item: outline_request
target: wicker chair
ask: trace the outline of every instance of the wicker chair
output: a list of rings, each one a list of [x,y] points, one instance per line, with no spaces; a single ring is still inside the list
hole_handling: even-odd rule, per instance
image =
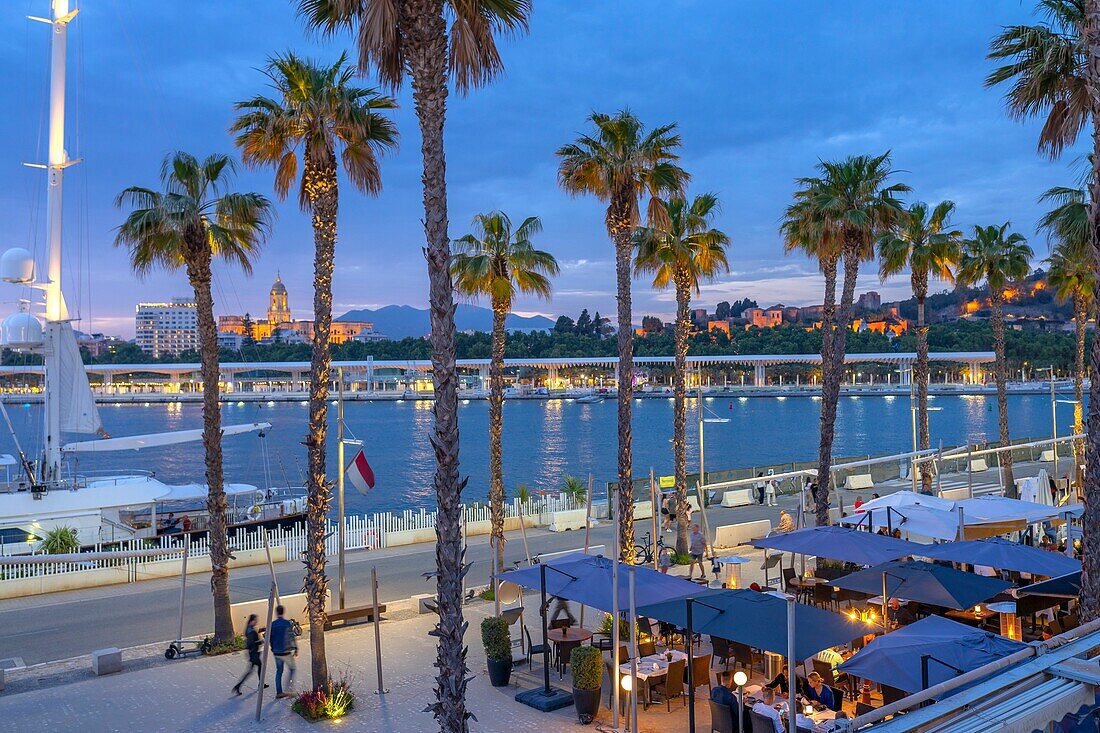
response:
[[[666,702],[666,710],[671,711],[671,698],[680,697],[686,706],[686,699],[684,701],[686,660],[681,659],[670,663],[662,680],[651,685],[648,691],[661,693]]]

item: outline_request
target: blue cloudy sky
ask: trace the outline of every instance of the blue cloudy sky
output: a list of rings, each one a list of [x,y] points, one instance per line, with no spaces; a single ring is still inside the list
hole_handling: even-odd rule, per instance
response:
[[[629,3],[536,0],[530,35],[503,43],[507,74],[491,87],[450,103],[446,134],[452,237],[463,234],[473,213],[500,208],[517,218],[538,214],[546,227],[540,241],[563,265],[553,303],[521,299],[516,310],[553,314],[589,308],[613,313],[613,263],[598,201],[566,197],[556,186],[554,149],[583,129],[587,113],[630,107],[648,124],[678,121],[684,138],[684,164],[694,175],[693,190],[718,192],[724,206],[719,225],[732,237],[732,272],[704,288],[700,304],[749,296],[766,305],[820,303],[820,279],[810,261],[784,255],[775,229],[797,176],[809,174],[818,159],[891,150],[900,176],[923,201],[955,200],[959,225],[1011,221],[1045,257],[1046,243],[1033,232],[1041,190],[1074,181],[1075,150],[1054,164],[1035,155],[1036,124],[1007,119],[997,90],[984,90],[986,44],[1001,26],[1031,19],[1031,1],[817,2],[726,2],[635,0]],[[265,88],[257,68],[269,53],[291,49],[332,61],[349,42],[325,41],[306,36],[289,0],[146,2],[142,0],[86,0],[72,30],[68,152],[85,160],[67,175],[67,291],[84,329],[131,335],[134,303],[188,292],[183,274],[160,274],[137,282],[128,271],[125,253],[111,245],[120,216],[112,199],[126,185],[155,183],[161,157],[171,149],[229,152],[232,104]],[[422,255],[419,138],[410,94],[405,87],[395,117],[403,137],[400,152],[383,160],[384,193],[374,200],[344,188],[334,294],[337,311],[396,303],[426,305],[426,273]],[[0,65],[7,79],[0,125],[0,224],[5,246],[43,247],[43,173],[20,165],[43,158],[48,29],[22,16],[48,13],[48,0],[9,0],[0,19]],[[297,316],[309,317],[312,247],[308,218],[290,203],[280,205],[277,226],[251,280],[235,270],[219,270],[215,295],[219,312],[263,312],[267,287],[280,270]],[[634,315],[671,313],[671,295],[637,282]],[[870,267],[860,286],[904,298],[907,279],[881,285]],[[269,173],[243,171],[240,187],[272,194]],[[0,295],[5,311],[18,294]]]

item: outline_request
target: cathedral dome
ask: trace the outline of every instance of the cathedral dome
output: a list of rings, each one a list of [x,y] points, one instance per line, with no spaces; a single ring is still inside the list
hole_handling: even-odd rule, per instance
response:
[[[286,288],[281,281],[281,276],[277,275],[276,281],[272,286],[270,291],[270,295],[277,295],[275,294],[283,295],[287,294]]]

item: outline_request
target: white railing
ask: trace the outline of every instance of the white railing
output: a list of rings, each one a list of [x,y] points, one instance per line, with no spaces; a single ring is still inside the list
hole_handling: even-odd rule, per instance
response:
[[[98,553],[118,552],[120,556],[77,562],[47,562],[43,556],[29,555],[22,563],[12,556],[0,570],[0,581],[81,572],[106,568],[126,568],[129,582],[144,579],[143,569],[146,563],[178,559],[183,553],[183,539],[181,535],[168,535],[153,539],[135,539],[112,544],[107,548],[97,544],[93,550]],[[345,517],[345,548],[349,550],[377,550],[387,547],[387,537],[392,533],[435,529],[436,512],[419,509],[351,516]],[[548,524],[554,512],[585,508],[585,496],[555,496],[535,497],[522,505],[517,498],[505,504],[505,519],[522,515],[540,525]],[[266,531],[270,547],[285,547],[287,560],[300,560],[306,545],[306,526],[299,524],[288,528],[276,527]],[[263,531],[256,529],[230,532],[230,551],[262,550],[264,546]],[[484,503],[464,506],[464,523],[467,528],[476,523],[489,523],[491,509]],[[326,552],[334,557],[339,551],[336,523],[330,521],[326,529]],[[201,557],[209,554],[209,540],[204,537],[192,539],[190,557]],[[165,551],[154,557],[134,557],[123,554],[150,549]]]

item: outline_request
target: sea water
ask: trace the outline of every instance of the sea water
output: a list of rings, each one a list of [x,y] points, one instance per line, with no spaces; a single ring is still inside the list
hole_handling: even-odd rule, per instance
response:
[[[506,490],[513,497],[518,484],[526,484],[534,491],[559,489],[566,476],[593,477],[598,491],[615,478],[617,449],[616,400],[588,405],[557,399],[505,401],[503,447]],[[433,403],[429,401],[347,402],[344,413],[349,437],[360,440],[378,483],[367,497],[348,487],[347,512],[352,513],[434,507],[434,457],[429,440]],[[817,459],[820,399],[808,396],[770,397],[706,397],[707,416],[729,420],[704,424],[707,471]],[[304,403],[228,403],[223,406],[223,423],[269,422],[272,426],[263,438],[248,434],[224,438],[226,480],[263,486],[303,485],[307,463],[305,446],[308,410]],[[839,400],[834,456],[907,452],[912,445],[909,397],[844,395]],[[84,456],[67,470],[84,474],[137,469],[155,472],[157,477],[169,483],[204,482],[201,442],[168,447]],[[992,396],[933,396],[929,416],[933,446],[998,439],[996,397]],[[633,402],[633,459],[636,476],[672,473],[672,399],[650,397]],[[113,437],[203,427],[200,404],[100,405],[104,427]],[[486,497],[488,489],[488,406],[485,400],[462,401],[459,407],[461,474],[470,478],[462,499],[469,503]],[[1012,438],[1050,436],[1051,404],[1047,395],[1011,395],[1008,404]],[[41,449],[41,409],[36,405],[7,407],[24,450],[33,459]],[[688,401],[688,472],[698,470],[698,431],[695,398]],[[330,478],[335,479],[336,461],[335,407],[330,405],[328,443]],[[1073,406],[1058,404],[1059,435],[1071,434]],[[0,436],[0,452],[14,453],[15,445],[5,429]],[[350,462],[356,449],[349,447],[346,459]]]

